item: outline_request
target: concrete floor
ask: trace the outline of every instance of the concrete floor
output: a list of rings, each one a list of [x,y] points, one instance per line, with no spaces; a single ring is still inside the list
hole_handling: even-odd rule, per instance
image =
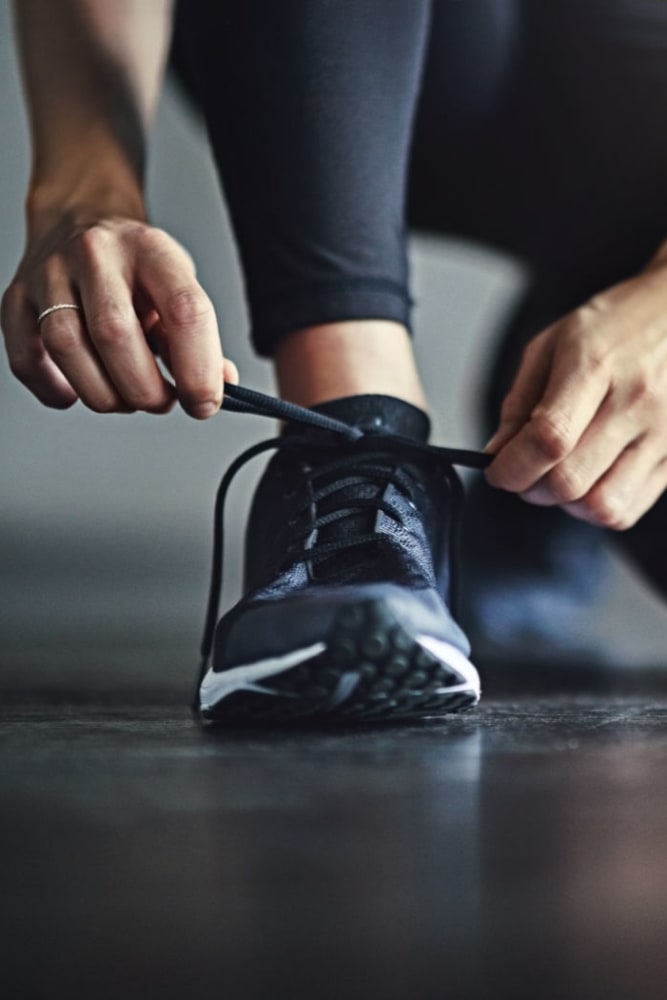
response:
[[[180,705],[156,704],[147,690],[142,704],[18,701],[0,710],[1,773],[0,780],[0,955],[4,996],[18,1000],[219,996],[229,1000],[274,998],[529,998],[533,1000],[661,1000],[665,995],[667,912],[667,801],[660,791],[667,775],[667,697],[637,687],[633,694],[587,692],[509,697],[493,693],[479,710],[450,720],[392,728],[321,731],[203,731]]]

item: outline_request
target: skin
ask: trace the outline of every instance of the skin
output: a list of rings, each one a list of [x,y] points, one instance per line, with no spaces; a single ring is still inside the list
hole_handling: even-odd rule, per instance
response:
[[[410,337],[405,327],[393,321],[364,321],[326,324],[294,332],[282,338],[276,349],[274,363],[281,397],[307,407],[328,400],[356,394],[377,393],[395,396],[427,411],[427,403],[417,369]]]
[[[16,0],[14,11],[31,129],[33,160],[26,206],[26,248],[14,278],[2,298],[1,320],[10,368],[44,405],[65,409],[80,400],[94,412],[168,412],[177,401],[190,416],[203,419],[218,412],[225,380],[239,381],[235,365],[223,357],[213,305],[198,282],[190,254],[169,235],[148,223],[143,190],[146,136],[161,84],[172,16],[172,0],[59,0],[57,18],[50,0]],[[495,457],[487,474],[490,483],[540,505],[558,505],[574,516],[615,530],[630,527],[656,500],[667,486],[667,242],[642,273],[601,294],[530,341],[502,409],[500,427],[486,448]],[[406,330],[397,324],[370,319],[293,331],[280,342],[274,359],[279,389],[285,398],[307,406],[339,396],[367,392],[388,393],[427,408]],[[55,312],[37,326],[37,314],[54,303],[76,302],[82,309]]]
[[[518,494],[529,503],[560,506],[574,517],[615,530],[630,528],[656,501],[667,487],[667,246],[665,242],[643,272],[603,292],[529,341],[512,387],[502,405],[500,427],[486,448],[496,456],[486,475],[491,484]]]
[[[202,419],[218,411],[223,396],[223,379],[238,381],[235,365],[224,361],[213,305],[198,282],[191,256],[170,235],[148,224],[143,189],[146,135],[160,88],[170,31],[172,4],[166,0],[116,0],[109,4],[91,0],[60,0],[56,18],[50,0],[19,0],[14,10],[31,130],[33,161],[26,206],[27,244],[17,272],[2,300],[1,318],[10,368],[44,405],[65,409],[79,399],[94,412],[168,412],[177,399],[189,414]],[[54,303],[79,303],[82,311],[65,310],[49,315],[38,328],[37,314]],[[171,372],[173,383],[163,375],[149,342]]]

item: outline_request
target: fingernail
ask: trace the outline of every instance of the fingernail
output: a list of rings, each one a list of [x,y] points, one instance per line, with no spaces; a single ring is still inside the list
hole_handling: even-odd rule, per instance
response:
[[[196,404],[190,408],[190,414],[197,419],[206,419],[214,415],[219,410],[219,404],[214,402],[204,402]]]

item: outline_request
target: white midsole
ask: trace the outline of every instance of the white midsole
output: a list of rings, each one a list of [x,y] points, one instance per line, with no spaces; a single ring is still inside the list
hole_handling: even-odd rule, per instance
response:
[[[286,671],[322,653],[326,648],[325,642],[319,642],[281,656],[268,658],[252,664],[243,665],[221,672],[214,672],[210,667],[202,681],[199,694],[201,709],[205,710],[213,707],[223,698],[236,691],[245,689],[256,690],[257,682]]]
[[[479,697],[481,689],[479,674],[474,666],[460,650],[452,644],[428,635],[421,634],[416,636],[416,641],[425,649],[430,652],[442,663],[451,667],[464,678],[464,682],[460,687],[461,691],[471,689]],[[458,688],[448,688],[446,689],[454,693]]]
[[[199,694],[201,711],[211,710],[224,698],[237,691],[243,690],[258,691],[258,682],[286,671],[324,652],[327,643],[319,642],[277,657],[272,657],[256,662],[217,672],[209,668],[201,683]],[[463,679],[462,684],[442,689],[453,694],[463,691],[472,691],[478,698],[480,693],[480,680],[477,671],[473,665],[458,648],[451,644],[421,633],[415,640],[442,663],[452,667]]]

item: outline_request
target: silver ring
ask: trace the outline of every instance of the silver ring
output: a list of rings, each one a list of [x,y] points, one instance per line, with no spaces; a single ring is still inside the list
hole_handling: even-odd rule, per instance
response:
[[[49,315],[57,311],[68,309],[72,309],[78,311],[82,310],[79,305],[72,303],[60,303],[47,308],[40,313],[37,318],[37,324],[40,325],[43,320]]]

